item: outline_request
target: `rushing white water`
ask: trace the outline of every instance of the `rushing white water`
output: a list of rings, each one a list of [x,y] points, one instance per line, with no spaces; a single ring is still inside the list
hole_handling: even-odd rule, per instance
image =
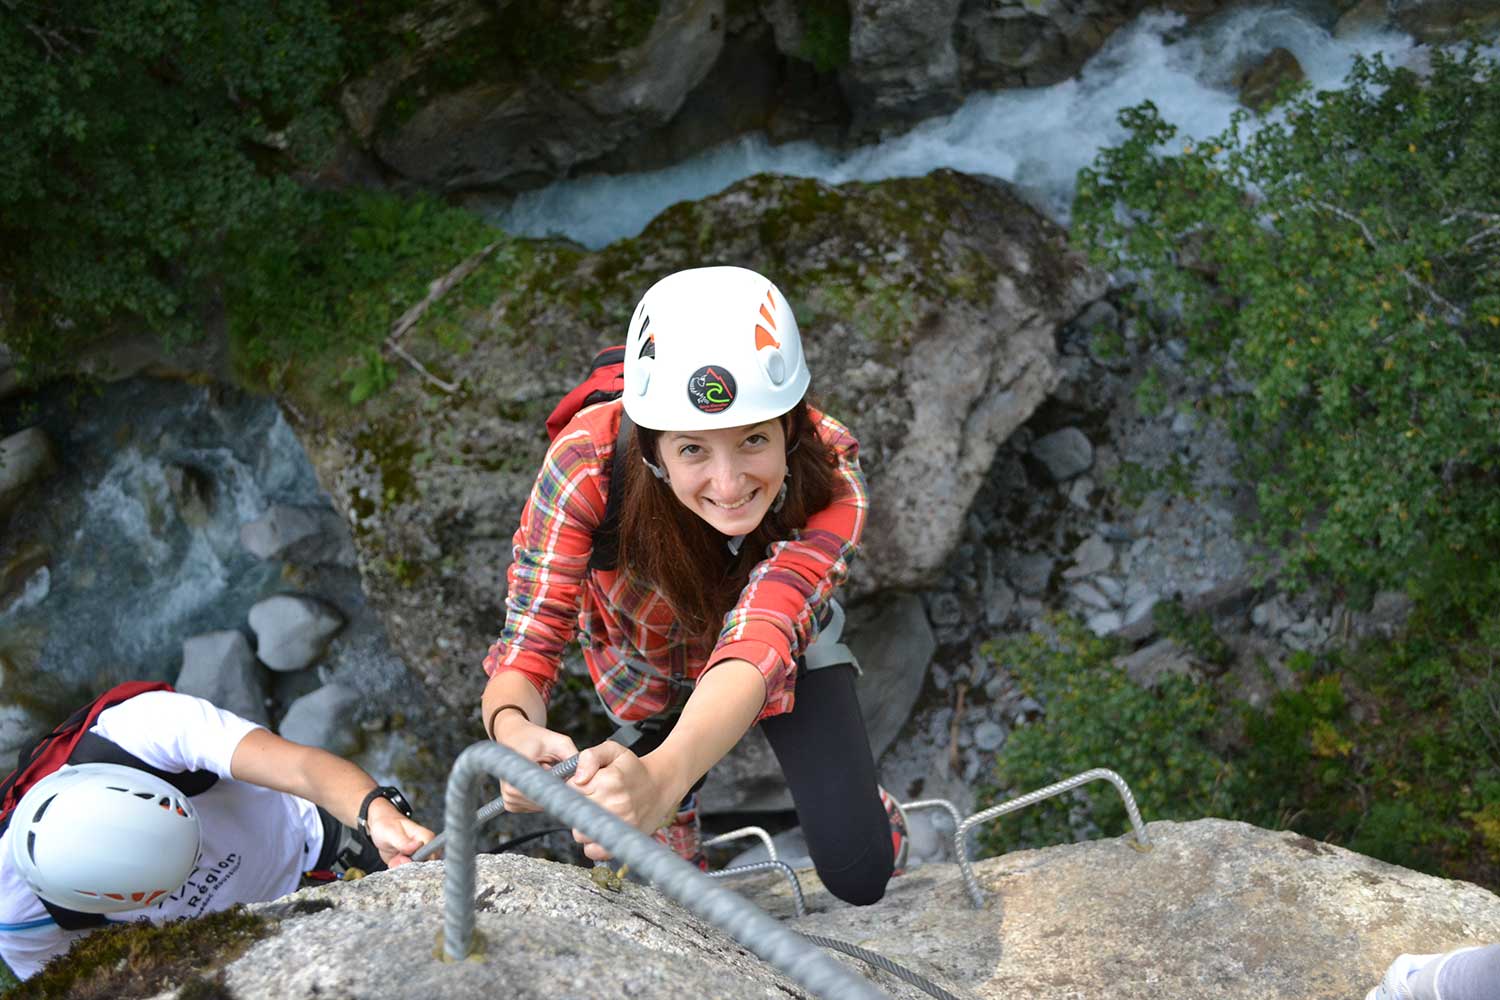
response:
[[[182,639],[205,630],[241,627],[248,606],[279,584],[279,565],[258,561],[240,545],[239,525],[261,515],[272,502],[326,503],[301,448],[272,402],[177,384],[137,380],[108,387],[97,398],[85,396],[73,407],[55,399],[45,403],[40,419],[64,455],[63,468],[34,496],[24,534],[50,552],[49,564],[29,578],[22,593],[0,614],[0,653],[25,671],[43,673],[66,685],[90,687],[125,676],[171,677],[180,661]],[[205,511],[188,516],[173,496],[167,477],[172,467],[192,469],[210,486]]]
[[[760,134],[743,138],[671,167],[643,174],[583,177],[519,196],[495,221],[512,233],[531,236],[563,235],[592,248],[638,234],[652,218],[674,203],[706,197],[760,171],[819,178],[832,183],[921,175],[944,167],[1011,180],[1054,218],[1066,221],[1077,171],[1090,163],[1101,148],[1118,143],[1126,136],[1117,119],[1120,110],[1149,100],[1187,137],[1204,138],[1224,130],[1238,106],[1234,82],[1238,74],[1279,46],[1294,54],[1315,89],[1338,89],[1358,55],[1383,54],[1388,61],[1401,61],[1416,44],[1406,35],[1381,31],[1339,39],[1310,17],[1284,6],[1239,10],[1188,29],[1178,14],[1149,13],[1115,34],[1073,79],[1048,87],[975,95],[953,114],[926,122],[898,138],[840,154],[803,141],[774,147]]]

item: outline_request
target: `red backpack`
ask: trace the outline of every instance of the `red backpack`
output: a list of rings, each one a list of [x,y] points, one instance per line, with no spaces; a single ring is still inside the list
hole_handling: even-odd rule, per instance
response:
[[[546,421],[549,440],[554,440],[577,413],[586,407],[620,398],[624,389],[624,344],[600,350],[594,357],[588,376],[561,399]],[[593,544],[588,569],[612,571],[618,566],[618,499],[622,494],[623,463],[611,461],[609,476],[609,489],[604,517],[593,536]],[[622,408],[614,454],[624,456],[633,424]]]
[[[601,350],[594,358],[587,378],[564,396],[553,410],[546,423],[549,440],[554,440],[570,420],[580,411],[589,406],[619,398],[623,392],[623,363],[625,348],[622,344]]]

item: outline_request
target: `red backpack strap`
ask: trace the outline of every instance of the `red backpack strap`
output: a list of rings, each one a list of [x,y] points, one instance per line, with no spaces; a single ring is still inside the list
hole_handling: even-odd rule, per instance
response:
[[[546,424],[549,440],[554,440],[572,418],[581,410],[587,406],[617,398],[622,394],[624,386],[623,365],[625,349],[622,344],[599,351],[594,358],[588,377],[563,397],[547,419]]]
[[[162,690],[172,691],[171,685],[161,682],[130,681],[117,685],[74,712],[50,732],[19,752],[16,769],[0,783],[0,831],[8,824],[10,815],[18,801],[32,785],[67,762],[79,740],[91,729],[102,711],[143,693]]]

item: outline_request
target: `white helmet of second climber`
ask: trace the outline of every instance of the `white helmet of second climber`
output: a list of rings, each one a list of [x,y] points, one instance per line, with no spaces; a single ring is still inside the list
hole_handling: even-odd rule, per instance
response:
[[[145,907],[181,887],[192,873],[200,851],[200,824],[190,799],[163,779],[135,768],[115,764],[91,763],[64,766],[29,788],[14,810],[9,830],[14,865],[32,891],[43,900],[71,910],[90,913],[114,913]]]
[[[710,430],[758,423],[787,413],[803,398],[810,380],[797,324],[789,304],[770,280],[744,267],[720,266],[679,271],[661,279],[642,296],[628,328],[624,364],[624,407],[631,420],[642,427],[666,431]]]

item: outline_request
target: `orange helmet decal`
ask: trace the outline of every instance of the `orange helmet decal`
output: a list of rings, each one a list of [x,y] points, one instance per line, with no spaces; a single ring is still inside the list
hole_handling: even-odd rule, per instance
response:
[[[767,346],[774,347],[779,349],[781,345],[775,338],[770,331],[776,328],[775,320],[765,304],[762,304],[759,309],[760,314],[770,328],[770,330],[758,323],[755,327],[755,346],[757,351]],[[773,309],[775,305],[770,290],[767,290],[767,299]]]

